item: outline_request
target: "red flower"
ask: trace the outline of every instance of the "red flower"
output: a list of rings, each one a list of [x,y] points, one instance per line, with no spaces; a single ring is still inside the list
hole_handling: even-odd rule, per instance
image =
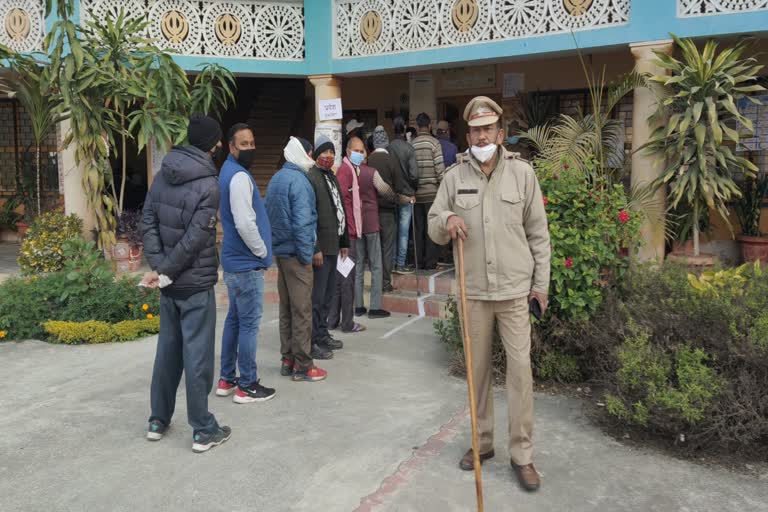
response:
[[[546,206],[548,203],[548,199],[545,197],[543,197],[543,204]]]
[[[565,267],[569,269],[572,268],[573,264],[573,260],[571,257],[567,257],[569,258],[566,258],[564,263]]]
[[[629,221],[630,219],[630,215],[625,210],[621,210],[618,215],[618,218],[621,223],[625,223]]]
[[[564,170],[565,168],[566,170],[570,168],[569,164],[565,163],[563,166]]]

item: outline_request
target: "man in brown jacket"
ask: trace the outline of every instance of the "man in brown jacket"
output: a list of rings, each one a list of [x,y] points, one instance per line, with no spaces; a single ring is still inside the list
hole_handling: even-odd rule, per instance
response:
[[[480,461],[494,457],[493,430],[493,402],[491,364],[492,341],[496,322],[505,349],[507,362],[506,378],[509,430],[508,450],[512,465],[523,488],[532,492],[540,487],[540,480],[532,462],[533,396],[530,354],[530,303],[537,300],[543,312],[547,305],[550,271],[550,243],[545,208],[537,179],[530,165],[516,154],[507,152],[501,145],[505,137],[500,121],[502,110],[492,99],[480,96],[473,99],[466,107],[463,117],[469,124],[468,142],[471,150],[446,172],[429,215],[429,236],[438,244],[444,245],[457,238],[465,239],[466,291],[472,344],[479,436]],[[459,462],[462,470],[473,470],[473,454],[471,448]]]

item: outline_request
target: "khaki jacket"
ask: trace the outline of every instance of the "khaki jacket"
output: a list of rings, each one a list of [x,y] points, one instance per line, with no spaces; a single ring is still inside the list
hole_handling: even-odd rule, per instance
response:
[[[457,215],[464,219],[469,231],[464,256],[468,299],[495,301],[505,301],[527,296],[531,290],[548,294],[550,274],[550,242],[546,214],[538,181],[531,166],[517,155],[500,148],[497,166],[488,179],[483,173],[476,159],[469,154],[460,155],[459,162],[447,170],[429,214],[429,236],[436,244],[445,245],[451,240],[445,226],[450,216]]]

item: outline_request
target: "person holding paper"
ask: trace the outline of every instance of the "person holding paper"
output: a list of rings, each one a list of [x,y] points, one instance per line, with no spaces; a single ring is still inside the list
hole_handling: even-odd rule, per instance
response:
[[[214,375],[216,310],[214,286],[218,279],[219,259],[216,244],[216,228],[219,205],[219,185],[214,161],[221,152],[222,131],[218,122],[210,117],[195,114],[190,118],[188,126],[188,146],[172,148],[162,161],[162,166],[146,197],[142,217],[142,228],[145,256],[152,270],[146,273],[141,285],[161,289],[160,306],[160,325],[150,391],[151,409],[147,439],[151,441],[161,441],[170,426],[176,403],[177,390],[183,373],[185,377],[187,417],[193,432],[192,451],[204,452],[227,441],[231,435],[231,428],[220,425],[208,407],[208,396],[213,386]]]
[[[316,163],[309,171],[307,175],[315,193],[317,217],[317,234],[313,259],[314,272],[313,277],[312,302],[313,317],[312,324],[312,347],[310,355],[315,359],[332,359],[333,351],[343,348],[343,343],[332,337],[328,329],[328,315],[335,290],[338,258],[347,259],[350,245],[345,211],[341,197],[341,187],[332,169],[335,159],[335,146],[327,136],[320,135],[315,142],[315,151]]]
[[[347,144],[346,154],[336,174],[340,185],[345,214],[345,218],[350,241],[349,257],[353,262],[358,263],[356,255],[357,249],[357,242],[362,234],[362,208],[359,178],[354,170],[355,166],[349,159],[354,159],[358,166],[365,160],[365,150],[361,139],[357,137],[352,137]],[[335,288],[328,319],[329,329],[335,329],[339,328],[345,333],[355,333],[365,331],[367,327],[354,321],[355,286],[356,272],[350,272],[347,276],[337,275]]]

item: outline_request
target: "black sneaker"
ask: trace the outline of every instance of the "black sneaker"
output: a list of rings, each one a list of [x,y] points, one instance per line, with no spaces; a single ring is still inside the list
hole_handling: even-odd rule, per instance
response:
[[[403,274],[411,274],[415,273],[415,269],[411,266],[410,265],[406,265],[404,266],[396,266],[394,270],[393,271],[394,273]]]
[[[360,316],[364,315],[368,312],[366,307],[356,307],[354,312],[355,316]]]
[[[194,433],[192,450],[196,453],[202,453],[207,451],[214,447],[224,443],[231,437],[231,428],[227,426],[221,426],[217,432],[212,434],[202,432]]]
[[[294,361],[290,360],[286,358],[282,358],[281,362],[281,366],[280,375],[283,376],[290,376],[293,374],[294,366]]]
[[[384,294],[385,293],[392,293],[396,291],[396,289],[391,285],[386,285],[388,286],[384,286],[382,290]]]
[[[151,441],[158,441],[163,438],[168,428],[168,425],[166,425],[161,421],[156,419],[150,421],[146,438]]]
[[[327,347],[316,344],[313,344],[311,350],[310,355],[313,359],[324,360],[333,359],[333,351]]]
[[[276,393],[274,389],[265,387],[260,384],[258,380],[247,388],[242,388],[239,386],[233,398],[233,403],[243,404],[257,402],[264,402],[273,399]]]
[[[381,309],[377,309],[375,310],[370,310],[368,314],[368,317],[372,319],[382,318],[386,318],[391,316],[391,313],[385,310]]]
[[[328,337],[321,341],[320,344],[325,346],[331,350],[338,350],[342,349],[344,345],[342,341],[335,338],[329,334]]]

